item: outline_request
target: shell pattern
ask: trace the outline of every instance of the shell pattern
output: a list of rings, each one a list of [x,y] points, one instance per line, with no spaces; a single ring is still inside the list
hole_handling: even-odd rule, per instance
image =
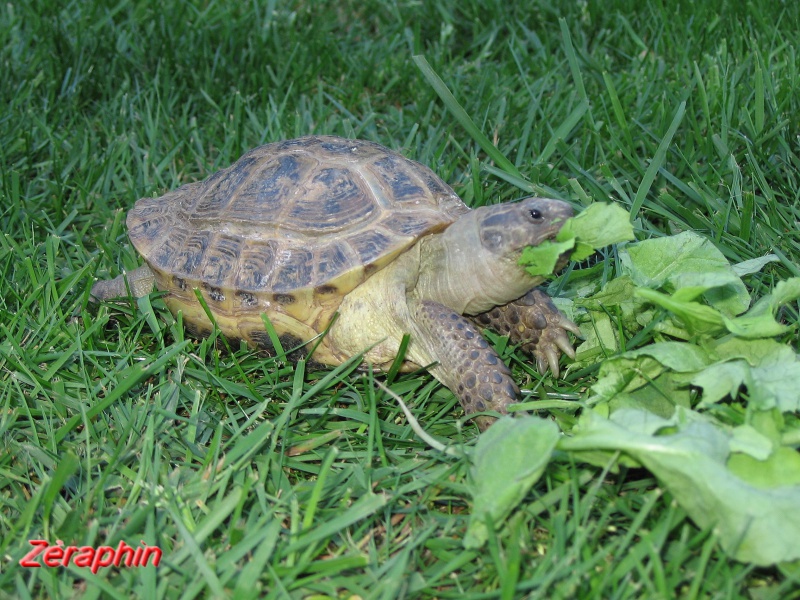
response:
[[[422,236],[441,231],[469,210],[448,185],[426,167],[374,143],[323,136],[312,136],[260,146],[243,155],[236,163],[201,182],[188,184],[159,198],[140,199],[126,217],[130,239],[155,274],[157,287],[168,292],[165,300],[172,311],[183,310],[186,323],[199,331],[211,326],[193,290],[198,287],[224,335],[242,338],[254,345],[269,346],[260,314],[266,312],[280,335],[287,334],[304,342],[324,330],[345,295],[414,244]]]

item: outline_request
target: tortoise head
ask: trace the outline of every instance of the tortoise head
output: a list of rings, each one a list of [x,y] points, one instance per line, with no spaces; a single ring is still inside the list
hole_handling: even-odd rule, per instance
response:
[[[517,259],[522,250],[527,246],[536,246],[544,241],[553,239],[568,218],[573,215],[573,209],[566,203],[558,200],[539,198],[528,198],[516,203],[504,204],[484,207],[474,210],[480,241],[483,248],[495,256]]]
[[[435,300],[463,314],[477,314],[521,297],[541,282],[543,278],[530,276],[518,263],[522,250],[529,245],[538,245],[547,240],[553,239],[573,212],[569,205],[559,200],[530,198],[516,203],[482,207],[466,213],[444,231],[438,244],[430,244],[429,256],[423,256],[417,295]],[[567,262],[566,252],[557,265],[561,269]]]

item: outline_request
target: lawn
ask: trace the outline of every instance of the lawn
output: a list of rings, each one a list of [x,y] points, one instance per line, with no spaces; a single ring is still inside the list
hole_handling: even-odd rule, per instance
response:
[[[755,600],[800,598],[797,565],[756,566],[730,557],[711,528],[700,528],[652,472],[614,452],[590,461],[570,452],[556,451],[532,489],[478,550],[463,545],[473,505],[469,453],[480,436],[450,391],[424,372],[399,375],[388,382],[426,432],[454,451],[432,447],[415,433],[397,402],[379,387],[387,378],[349,366],[323,370],[188,335],[158,295],[99,307],[88,302],[91,283],[141,264],[127,239],[124,216],[135,201],[206,177],[257,145],[313,133],[371,139],[431,167],[473,208],[536,194],[565,199],[579,209],[594,201],[612,201],[629,211],[638,241],[692,231],[713,244],[731,264],[774,254],[775,260],[742,278],[754,300],[771,293],[779,281],[800,275],[797,224],[800,201],[800,2],[510,2],[479,0],[302,2],[33,1],[0,5],[0,229],[0,598],[751,598]],[[530,359],[496,336],[490,338],[539,412],[568,432],[580,415],[606,355],[576,369],[563,357],[561,378],[539,375]],[[66,546],[159,547],[163,554],[158,568],[21,567],[32,539]],[[567,301],[589,271],[607,283],[620,275],[619,253],[615,247],[568,269],[548,287]],[[620,349],[630,350],[664,338],[655,329],[632,333],[619,326]],[[782,323],[797,323],[796,302],[781,308]],[[776,338],[797,352],[799,335],[792,329]],[[735,418],[736,405],[720,403],[719,411]]]

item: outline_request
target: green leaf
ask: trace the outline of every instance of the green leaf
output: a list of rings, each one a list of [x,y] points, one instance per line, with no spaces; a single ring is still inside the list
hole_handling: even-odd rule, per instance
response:
[[[641,348],[624,353],[620,358],[630,360],[645,356],[652,357],[663,365],[677,372],[690,372],[704,368],[709,362],[708,352],[697,345],[681,342],[660,342],[645,346]]]
[[[641,304],[642,302],[635,298],[636,285],[629,276],[623,275],[607,282],[600,291],[587,298],[576,299],[576,305],[595,311],[599,311],[610,306],[619,306],[624,307],[627,303],[632,304]]]
[[[766,566],[800,559],[800,510],[800,485],[782,485],[768,489],[762,489],[744,480],[727,467],[731,439],[717,427],[694,416],[692,412],[680,409],[672,420],[661,419],[644,411],[620,410],[606,420],[590,411],[585,412],[574,435],[559,441],[558,448],[565,451],[618,450],[631,456],[652,472],[699,527],[713,529],[723,548],[737,560]],[[654,435],[667,427],[679,430],[670,435]]]
[[[712,307],[731,317],[742,313],[749,307],[750,297],[743,283],[720,251],[708,240],[692,232],[684,232],[677,235],[647,240],[631,245],[620,251],[620,260],[623,273],[628,274],[638,286],[656,289],[664,287],[670,292],[684,288],[705,288],[703,295]],[[699,290],[692,290],[695,295]]]
[[[773,308],[776,309],[790,302],[792,302],[800,298],[800,278],[794,277],[778,283],[773,292],[769,295],[770,299],[769,301]]]
[[[566,220],[556,237],[555,241],[546,241],[536,246],[529,246],[524,249],[518,263],[522,265],[531,276],[547,276],[553,273],[560,255],[574,248],[570,260],[580,261],[592,255],[598,249],[612,244],[635,239],[627,211],[617,204],[594,203],[576,216]]]
[[[555,269],[559,256],[568,251],[574,247],[575,239],[564,242],[545,241],[537,246],[529,246],[524,248],[518,261],[518,264],[525,266],[525,270],[534,277],[551,275]]]
[[[754,313],[732,319],[723,317],[726,328],[732,333],[742,338],[757,338],[774,337],[783,334],[791,329],[789,326],[778,323],[769,312],[761,311],[754,311]]]
[[[705,367],[709,361],[708,353],[698,346],[689,343],[673,342],[662,342],[645,346],[639,349],[627,352],[606,361],[601,365],[597,382],[590,387],[594,395],[588,400],[592,404],[611,401],[624,394],[627,399],[617,401],[617,406],[636,406],[647,409],[652,403],[652,398],[658,395],[669,398],[675,403],[677,381],[664,380],[659,384],[655,382],[667,370],[679,373],[693,373]],[[646,391],[637,398],[631,393],[649,385],[656,385],[655,389]],[[660,404],[659,413],[664,412],[663,404]]]
[[[788,345],[780,343],[772,339],[745,339],[732,336],[728,336],[710,345],[716,358],[721,361],[739,358],[746,360],[751,366],[756,366],[794,362],[797,358],[795,353]]]
[[[732,473],[755,487],[768,490],[785,486],[800,486],[800,453],[789,447],[779,447],[765,459],[759,460],[748,454],[740,453],[733,453],[727,464]]]
[[[771,439],[750,425],[746,424],[731,429],[731,435],[730,448],[733,453],[743,453],[759,461],[767,460],[773,452],[773,443]]]
[[[674,414],[676,406],[690,407],[690,396],[689,387],[674,373],[667,371],[633,391],[617,393],[607,404],[610,414],[625,408],[644,410],[663,418],[669,418]]]
[[[758,338],[773,337],[787,332],[792,327],[778,323],[775,319],[775,315],[781,306],[800,298],[800,278],[792,278],[787,280],[779,282],[772,293],[764,296],[744,315],[731,319],[725,318],[725,325],[730,332],[740,337],[747,338]]]
[[[749,366],[744,360],[736,360],[712,365],[700,372],[691,379],[692,384],[703,389],[702,401],[698,407],[706,407],[721,400],[727,396],[736,397],[738,391],[742,385],[751,383]]]
[[[800,362],[795,360],[791,362],[779,363],[751,368],[752,386],[748,388],[750,401],[753,405],[762,410],[776,408],[782,412],[795,412],[800,410]]]
[[[775,254],[769,254],[764,256],[745,261],[732,265],[734,271],[739,277],[758,272],[770,262],[780,262],[780,260]]]
[[[706,305],[697,302],[676,300],[675,298],[647,288],[640,288],[635,291],[638,296],[666,309],[679,317],[691,334],[712,335],[722,332],[725,328],[725,323],[721,314],[716,310]]]
[[[467,533],[463,542],[465,548],[479,548],[487,541],[489,532],[487,521],[498,526],[522,500],[543,472],[559,437],[559,429],[553,422],[535,417],[517,418],[504,417],[495,422],[479,439],[473,451],[470,488],[474,503]]]
[[[591,343],[592,336],[599,332],[592,333],[589,329],[606,327],[601,321],[611,324],[609,314],[614,315],[616,327],[633,332],[637,331],[647,324],[648,320],[642,322],[642,318],[645,314],[643,307],[647,302],[635,294],[636,287],[630,277],[623,275],[606,283],[600,291],[589,297],[575,299],[575,306],[587,309],[590,316],[589,322],[581,325],[587,343],[585,350],[596,344]],[[619,344],[610,345],[606,343],[607,348],[617,349]],[[603,341],[610,342],[612,338],[604,334]],[[617,331],[613,331],[613,339],[616,340]]]
[[[556,236],[556,241],[563,241],[576,237],[581,243],[594,248],[601,248],[613,244],[635,239],[632,225],[629,218],[629,213],[621,205],[597,202],[590,205],[579,214],[567,220],[562,228]]]
[[[750,403],[756,408],[763,410],[776,408],[781,412],[791,412],[800,410],[800,362],[796,353],[788,346],[771,339],[750,340],[732,337],[713,345],[712,352],[720,360],[692,378],[691,383],[704,389],[702,407],[718,401],[728,395],[734,396],[741,385],[746,386]]]
[[[576,349],[575,363],[581,365],[594,363],[598,359],[607,357],[619,351],[619,341],[617,335],[617,331],[608,315],[598,311],[592,311],[590,321],[585,323],[581,324],[581,330],[584,340]]]

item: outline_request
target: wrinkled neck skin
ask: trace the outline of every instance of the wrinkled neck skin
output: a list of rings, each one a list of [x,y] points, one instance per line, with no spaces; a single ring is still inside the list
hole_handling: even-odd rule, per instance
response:
[[[522,296],[543,280],[529,276],[522,267],[517,264],[518,255],[500,256],[483,247],[479,235],[477,222],[472,213],[461,218],[442,233],[420,239],[420,261],[419,278],[410,295],[419,299],[429,299],[443,304],[462,314],[479,314],[497,306],[504,305]]]

